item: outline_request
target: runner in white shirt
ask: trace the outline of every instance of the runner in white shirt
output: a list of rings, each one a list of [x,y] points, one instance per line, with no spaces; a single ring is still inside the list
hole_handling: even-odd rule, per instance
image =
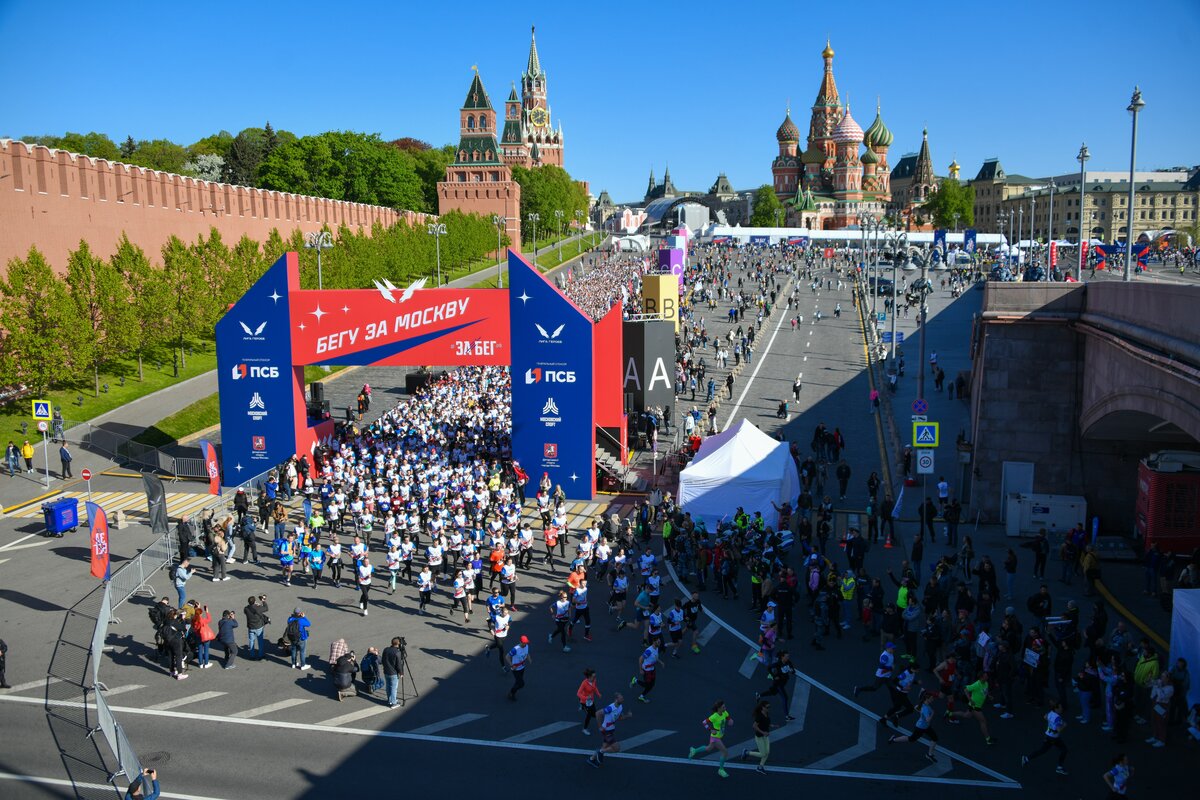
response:
[[[589,642],[593,640],[590,634],[591,624],[590,610],[588,604],[588,584],[586,579],[581,579],[572,599],[574,610],[570,627],[572,633],[574,626],[582,620],[585,627],[584,640]]]
[[[587,760],[591,765],[598,768],[603,764],[604,754],[620,752],[620,745],[616,737],[616,724],[621,721],[630,718],[633,714],[624,711],[624,699],[622,693],[616,693],[611,704],[602,709],[600,713],[600,727],[602,742],[600,748]]]

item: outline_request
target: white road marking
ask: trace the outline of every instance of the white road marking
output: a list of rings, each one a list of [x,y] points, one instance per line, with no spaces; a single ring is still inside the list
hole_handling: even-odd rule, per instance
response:
[[[841,703],[876,721],[880,716],[840,694],[806,673],[796,671],[797,685],[802,680]],[[939,748],[939,753],[977,770],[999,781],[1006,788],[1020,788],[1020,783],[973,760],[943,748]],[[756,643],[706,607],[704,611],[712,621],[751,647],[755,647]],[[666,567],[670,577],[681,593],[687,594],[687,589],[680,581],[672,565],[668,563]],[[927,779],[934,781],[952,783],[956,785],[978,785],[991,786],[996,784],[985,781],[973,783],[964,783],[957,780]],[[826,773],[818,770],[816,774],[849,775],[854,773],[844,772],[832,772]],[[905,776],[894,776],[896,780],[906,780]],[[908,734],[907,729],[901,727],[897,729]]]
[[[121,694],[137,690],[145,687],[144,685],[136,684],[132,684],[114,687],[103,691],[106,699],[111,696],[115,696]],[[219,695],[225,693],[216,693]]]
[[[814,769],[833,769],[874,750],[876,746],[878,733],[877,728],[877,721],[864,715],[859,717],[859,731],[857,744],[819,760],[808,766]]]
[[[348,713],[317,723],[318,726],[337,727],[348,722],[352,722],[392,710],[387,704],[375,704],[354,712]]]
[[[488,715],[475,713],[466,713],[430,724],[410,731],[411,735],[420,736],[431,735],[461,725],[481,719]]]
[[[234,718],[248,719],[260,716],[276,711],[312,702],[307,699],[294,698],[285,700],[259,707],[246,710],[229,715]]]
[[[226,695],[226,692],[214,691],[209,691],[183,697],[150,706],[146,709],[156,711],[172,709],[181,706],[212,699]],[[113,693],[107,691],[106,697]]]
[[[111,793],[113,789],[112,785],[86,782],[76,782],[68,780],[38,776],[20,775],[8,772],[0,772],[0,780],[12,780],[28,783],[79,789],[93,789]],[[220,800],[214,797],[177,793],[164,790],[160,792],[159,797],[174,800]]]
[[[666,737],[675,733],[675,731],[667,730],[654,729],[620,741],[622,752],[627,752],[639,747]]]
[[[45,687],[49,681],[50,684],[62,682],[59,678],[44,678],[15,685],[11,689],[5,690],[5,694],[11,694],[35,688]]]
[[[259,719],[234,719],[224,716],[176,711],[159,711],[130,707],[110,707],[115,713],[168,718],[174,721],[189,720],[217,724],[235,724],[293,731],[297,733],[329,733],[430,743],[437,743],[589,757],[595,750],[568,747],[515,743],[492,740],[434,736],[413,732],[332,727],[321,723],[315,724]],[[802,767],[773,766],[773,773],[872,780],[887,782],[927,783],[987,788],[1020,789],[1021,784],[946,751],[941,751],[990,775],[998,775],[997,780],[962,779],[916,777],[912,775],[825,770]],[[684,766],[703,766],[706,770],[712,767],[706,762],[677,757],[621,752],[607,757]],[[669,735],[674,731],[651,731],[622,743],[623,751],[643,743]],[[0,702],[44,704],[45,699],[0,696]],[[77,701],[62,701],[50,705],[65,707],[80,707],[85,705]],[[725,769],[753,769],[753,765],[746,765],[729,762]],[[196,800],[213,800],[207,797]]]
[[[702,647],[706,646],[719,631],[721,627],[716,621],[710,621],[710,623],[701,631],[697,637],[697,644]]]
[[[797,718],[770,732],[770,740],[772,745],[785,738],[803,732],[811,688],[808,683],[801,681],[796,685],[789,712]],[[753,738],[733,746],[729,746],[729,752],[737,754],[744,750],[752,750],[756,748],[756,742]],[[714,752],[709,758],[715,757],[720,754]]]
[[[4,552],[9,552],[48,545],[53,539],[45,539],[43,540],[19,545],[15,544],[10,545],[3,549]]]
[[[14,541],[0,547],[0,551],[11,549],[20,543],[35,536],[41,536],[41,533],[32,533],[14,540]]]
[[[12,560],[11,559],[4,559],[0,559],[0,564],[6,563],[6,562]]]
[[[762,366],[766,361],[775,340],[787,315],[781,315],[776,325],[771,337],[761,355],[755,363],[755,368],[732,409],[722,430],[728,430],[734,421],[741,405]]]
[[[748,679],[750,679],[759,663],[758,656],[759,652],[759,648],[753,648],[751,652],[746,659],[744,659],[739,669],[739,674]]]
[[[580,726],[578,721],[561,721],[559,722],[551,723],[504,739],[505,742],[524,743],[531,742],[536,740],[570,728],[576,728]]]
[[[950,772],[952,768],[952,762],[948,759],[938,759],[935,763],[931,764],[914,774],[918,776],[935,778],[940,777]]]

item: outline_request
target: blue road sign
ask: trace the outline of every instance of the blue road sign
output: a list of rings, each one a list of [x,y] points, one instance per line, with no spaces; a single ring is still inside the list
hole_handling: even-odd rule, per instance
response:
[[[890,331],[883,331],[881,334],[881,338],[883,343],[892,343],[892,335]]]
[[[885,322],[887,318],[886,312],[877,312],[877,322]]]
[[[904,341],[905,336],[903,332],[896,332],[896,343],[900,343]]]
[[[912,413],[918,415],[926,414],[928,410],[928,406],[927,401],[921,398],[917,398],[912,404]]]

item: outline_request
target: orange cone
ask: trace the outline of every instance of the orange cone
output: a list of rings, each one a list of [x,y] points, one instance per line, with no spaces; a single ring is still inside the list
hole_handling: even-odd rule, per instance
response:
[[[894,547],[892,539],[892,531],[889,526],[889,530],[885,538],[884,549],[891,549]]]

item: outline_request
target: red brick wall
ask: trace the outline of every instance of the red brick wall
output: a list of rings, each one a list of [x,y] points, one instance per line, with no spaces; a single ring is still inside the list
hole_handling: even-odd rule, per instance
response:
[[[388,227],[402,220],[423,224],[426,214],[204,181],[9,140],[0,140],[0,274],[12,257],[24,257],[31,246],[37,246],[56,270],[65,271],[68,254],[83,238],[102,258],[113,254],[123,231],[154,260],[171,234],[190,242],[216,228],[230,247],[245,234],[261,243],[274,227],[286,236],[296,229],[306,232],[319,230],[326,225],[335,230],[342,225],[369,232],[376,221]]]

